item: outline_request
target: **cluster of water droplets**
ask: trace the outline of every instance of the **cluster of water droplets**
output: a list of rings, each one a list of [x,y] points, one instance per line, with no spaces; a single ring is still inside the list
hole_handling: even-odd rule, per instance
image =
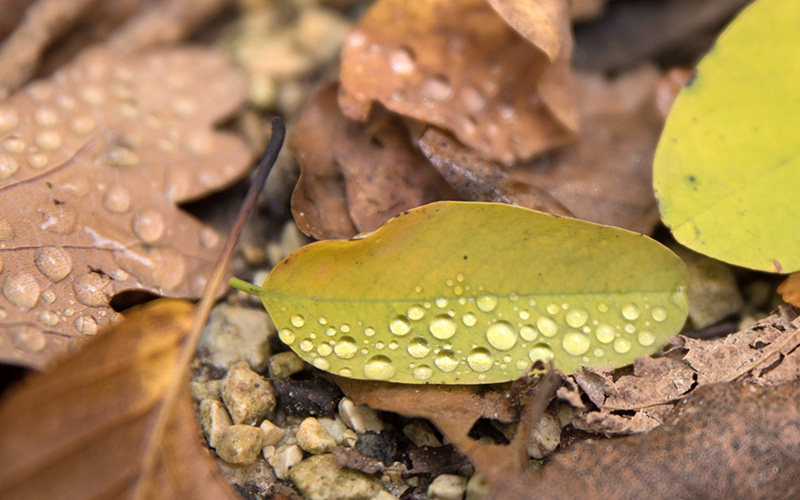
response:
[[[280,338],[318,368],[357,378],[414,382],[449,383],[475,383],[512,380],[536,363],[554,360],[560,369],[571,372],[584,364],[613,364],[613,358],[652,351],[659,325],[667,320],[671,309],[679,306],[677,295],[674,303],[661,297],[632,294],[621,296],[607,295],[594,298],[562,296],[536,296],[500,295],[466,284],[463,274],[445,282],[447,292],[430,299],[419,286],[413,293],[420,298],[394,302],[386,308],[392,312],[378,320],[364,322],[348,318],[341,321],[294,312],[285,305],[280,313],[290,314],[288,325],[279,331]]]

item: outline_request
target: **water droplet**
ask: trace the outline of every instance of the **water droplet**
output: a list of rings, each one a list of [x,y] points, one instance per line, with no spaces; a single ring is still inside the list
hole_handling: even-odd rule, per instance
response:
[[[497,298],[491,295],[480,295],[476,300],[476,304],[479,310],[486,312],[491,312],[496,308],[497,304]]]
[[[322,343],[317,346],[317,350],[318,354],[324,357],[328,356],[332,353],[333,349],[331,345],[326,343]]]
[[[640,314],[639,308],[634,304],[628,304],[622,307],[622,314],[624,318],[632,321],[637,319]]]
[[[148,245],[135,245],[128,248],[118,248],[113,251],[113,258],[119,266],[147,286],[170,290],[184,283],[187,267],[184,257],[173,248]]]
[[[374,345],[374,347],[378,350],[382,350],[385,346],[384,342],[380,341],[377,341]]]
[[[408,309],[407,314],[408,318],[412,320],[418,320],[424,317],[425,311],[420,305],[413,305]]]
[[[598,340],[603,343],[609,343],[614,340],[615,336],[615,332],[613,327],[607,324],[600,324],[595,331],[595,335]]]
[[[358,349],[356,341],[352,337],[346,336],[339,339],[334,346],[333,351],[336,356],[342,359],[350,359],[354,357]]]
[[[72,263],[70,257],[62,248],[55,246],[39,247],[36,251],[34,260],[37,267],[48,279],[54,282],[60,281],[69,275],[72,269]]]
[[[62,139],[59,133],[53,130],[43,130],[36,135],[35,140],[36,145],[46,151],[56,151],[61,145]]]
[[[595,348],[593,352],[594,356],[598,358],[602,357],[604,356],[604,352],[603,349],[599,348]]]
[[[376,333],[375,329],[371,327],[367,327],[364,331],[365,336],[370,337],[372,336]]]
[[[218,233],[214,230],[208,227],[205,227],[200,230],[199,235],[199,241],[202,247],[210,249],[215,248],[219,243],[220,239]]]
[[[655,321],[662,322],[667,319],[667,311],[664,309],[660,307],[654,307],[651,313],[652,317]]]
[[[451,338],[454,334],[456,330],[456,324],[454,320],[447,315],[438,315],[430,321],[429,330],[434,337],[441,340],[445,340]]]
[[[60,319],[57,313],[53,311],[47,310],[39,313],[37,318],[39,322],[46,326],[52,327],[59,323]]]
[[[42,106],[37,109],[34,114],[34,121],[38,126],[45,127],[50,127],[55,126],[58,122],[58,116],[56,112],[52,109],[48,107]]]
[[[473,349],[467,357],[467,362],[471,369],[477,372],[484,372],[488,370],[492,367],[493,360],[491,354],[487,349],[478,347],[478,348]]]
[[[391,320],[389,324],[389,328],[392,333],[396,335],[401,336],[406,335],[411,329],[409,321],[407,317],[402,315],[398,315]]]
[[[579,328],[585,324],[588,318],[588,313],[583,309],[576,309],[569,311],[566,315],[566,323],[571,327],[575,328]]]
[[[439,75],[428,79],[422,83],[419,89],[419,94],[425,98],[440,102],[444,102],[449,100],[452,98],[453,92],[452,88],[448,80],[443,76]]]
[[[498,115],[503,122],[508,123],[512,122],[516,120],[517,116],[516,112],[513,106],[509,103],[504,102],[497,105],[497,111]]]
[[[541,316],[537,321],[536,326],[540,333],[546,337],[551,337],[555,336],[558,330],[558,327],[554,320],[545,316]]]
[[[428,342],[424,338],[418,337],[411,340],[408,345],[407,350],[410,355],[415,358],[423,358],[427,356],[430,352],[430,348]]]
[[[598,303],[596,307],[599,312],[607,312],[609,309],[608,305],[605,303]]]
[[[76,135],[81,136],[86,135],[90,133],[95,130],[97,124],[94,118],[90,116],[77,116],[71,120],[68,126],[69,130]]]
[[[347,368],[343,368],[338,371],[339,375],[343,377],[352,378],[353,373],[351,369]]]
[[[127,147],[119,145],[114,145],[102,152],[101,152],[97,160],[100,164],[113,167],[132,167],[140,164],[140,156],[134,151]]]
[[[80,89],[78,93],[78,97],[85,105],[92,107],[99,107],[103,105],[105,101],[105,96],[103,92],[100,88],[92,86],[87,86]]]
[[[14,346],[20,349],[31,352],[41,352],[46,347],[47,343],[44,335],[39,329],[29,325],[20,325],[9,329],[13,340]]]
[[[350,326],[347,324],[342,324],[340,327],[340,331],[344,333],[349,333],[351,330]]]
[[[452,351],[446,350],[442,350],[435,356],[434,363],[438,368],[444,372],[452,372],[458,365],[458,361],[455,355]]]
[[[111,282],[110,278],[99,273],[89,272],[75,279],[72,284],[73,290],[75,297],[81,304],[92,307],[98,307],[107,305],[111,295],[111,289],[107,290]]]
[[[297,314],[295,315],[294,315],[290,318],[290,322],[293,326],[299,328],[305,325],[305,318],[301,315]]]
[[[124,213],[128,211],[131,205],[131,200],[130,195],[126,189],[119,185],[113,185],[106,191],[103,197],[103,207],[108,211],[114,213]]]
[[[98,331],[98,326],[96,321],[93,317],[89,316],[82,315],[77,317],[73,323],[73,326],[81,333],[85,335],[95,335]]]
[[[330,364],[328,360],[324,358],[317,358],[313,360],[312,365],[318,369],[325,371],[329,370],[330,368]]]
[[[473,114],[479,114],[483,112],[486,106],[486,97],[477,89],[470,85],[466,85],[460,92],[460,98],[466,111]]]
[[[5,139],[2,146],[3,150],[8,153],[15,154],[19,154],[23,152],[25,148],[25,143],[18,136],[12,136]]]
[[[407,47],[402,47],[391,52],[388,56],[389,64],[392,71],[397,74],[405,74],[413,72],[416,68],[414,51]]]
[[[613,347],[616,352],[622,354],[627,353],[631,348],[631,342],[624,338],[617,338],[614,342]]]
[[[637,337],[638,342],[643,346],[649,346],[653,344],[656,340],[655,336],[652,332],[648,331],[640,331]]]
[[[553,351],[548,345],[544,344],[537,344],[530,349],[528,353],[530,360],[534,363],[538,361],[542,361],[543,363],[547,363],[553,359],[554,355]]]
[[[51,304],[56,301],[56,296],[53,290],[46,290],[41,293],[41,297],[46,303]]]
[[[538,335],[537,331],[533,326],[529,325],[525,325],[520,328],[520,336],[523,340],[527,341],[531,341],[535,340]]]
[[[299,343],[299,349],[304,352],[310,352],[314,347],[314,346],[313,342],[307,339],[305,339]]]
[[[496,349],[505,351],[511,349],[515,344],[517,340],[517,336],[516,332],[511,324],[505,321],[497,321],[489,326],[487,330],[486,337],[489,343]]]
[[[552,315],[553,315],[557,314],[560,310],[558,305],[556,304],[549,304],[546,308],[547,312]]]
[[[28,156],[28,163],[32,168],[37,170],[45,168],[48,165],[49,159],[46,154],[39,153],[35,153],[37,154],[32,154]]]
[[[431,378],[433,372],[431,368],[425,365],[420,365],[414,369],[413,373],[413,377],[417,380],[423,381]]]
[[[453,293],[457,296],[461,296],[464,292],[464,288],[458,285],[456,285],[453,290]],[[462,303],[463,298],[461,299],[459,299],[459,303]]]
[[[443,308],[447,307],[448,303],[447,299],[443,297],[439,297],[435,299],[435,303],[437,307],[442,308]]]
[[[529,312],[525,310],[521,310],[520,312],[519,310],[519,315],[520,319],[524,320],[528,320],[530,318],[530,314]]]
[[[587,352],[591,343],[589,337],[577,332],[572,332],[565,334],[562,343],[562,347],[567,353],[573,356],[579,356]]]
[[[32,309],[36,304],[39,298],[40,292],[40,287],[35,277],[24,271],[19,271],[8,276],[4,282],[2,290],[5,297],[22,311],[26,311]]]
[[[144,209],[134,216],[131,223],[133,232],[146,243],[153,243],[159,240],[165,234],[166,225],[163,216],[156,209]]]
[[[636,331],[636,327],[632,324],[630,323],[626,323],[624,326],[624,328],[625,332],[629,333],[633,333]]]
[[[10,177],[18,170],[18,165],[17,161],[9,157],[0,158],[0,180],[8,179]]]
[[[396,372],[391,360],[387,357],[380,354],[369,359],[365,364],[363,368],[363,372],[366,378],[374,380],[387,380],[392,378]]]
[[[389,342],[388,347],[391,350],[395,350],[399,347],[399,343],[397,341],[393,340]]]
[[[15,235],[15,231],[12,225],[4,219],[0,219],[0,241],[9,241],[13,239]]]
[[[472,313],[468,312],[463,315],[462,320],[463,324],[466,326],[471,327],[475,325],[477,321],[477,320],[476,316]]]

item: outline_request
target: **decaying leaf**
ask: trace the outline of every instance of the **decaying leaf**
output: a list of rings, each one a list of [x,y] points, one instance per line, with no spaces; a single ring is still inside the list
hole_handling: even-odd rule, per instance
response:
[[[581,119],[581,138],[577,143],[528,163],[518,165],[509,173],[516,179],[532,185],[550,194],[578,218],[649,234],[658,220],[652,188],[651,161],[662,123],[653,103],[654,90],[660,76],[658,71],[649,65],[607,81],[603,76],[578,73],[576,77]]]
[[[475,384],[504,382],[519,378],[534,362],[552,360],[556,368],[569,375],[582,366],[617,367],[631,363],[638,356],[655,352],[681,327],[686,317],[686,268],[677,256],[658,243],[640,234],[502,204],[490,203],[437,202],[401,214],[365,238],[348,241],[322,241],[303,247],[276,265],[261,288],[233,279],[231,285],[259,296],[279,330],[279,338],[306,361],[323,370],[353,378],[420,384]]]
[[[107,304],[111,296],[123,290],[140,289],[161,295],[190,297],[200,295],[220,246],[218,234],[173,206],[230,184],[248,168],[251,155],[243,142],[234,136],[212,130],[212,124],[236,108],[244,98],[244,81],[221,57],[202,49],[169,49],[121,62],[101,49],[89,51],[49,79],[35,82],[0,105],[0,191],[0,248],[2,291],[0,298],[0,361],[41,367],[111,323],[117,317]]]
[[[536,491],[536,497],[545,499],[581,498],[627,499],[648,498],[751,498],[755,499],[794,498],[800,495],[800,413],[800,381],[773,388],[764,389],[738,383],[719,384],[703,387],[682,401],[659,429],[640,436],[584,441],[554,455],[540,471],[521,474],[498,482],[489,499],[506,500],[529,499],[531,491]]]
[[[180,351],[193,318],[194,307],[188,302],[164,299],[131,310],[127,319],[84,347],[79,353],[64,360],[47,373],[32,377],[5,396],[0,407],[0,424],[4,430],[0,444],[0,493],[7,499],[129,497],[138,487],[144,498],[236,498],[211,457],[200,448],[199,430],[188,395],[182,394],[159,448],[158,463],[152,475],[142,472],[142,460],[164,392],[176,370]]]
[[[301,164],[301,176],[292,198],[292,209],[299,227],[306,233],[317,238],[349,238],[360,232],[373,231],[389,219],[409,209],[434,201],[457,197],[454,192],[412,143],[405,125],[401,119],[376,106],[366,123],[355,122],[344,117],[336,104],[336,85],[328,85],[320,90],[307,105],[297,129],[289,141],[289,148]]]
[[[451,2],[444,0],[427,1],[381,0],[371,7],[348,37],[342,55],[340,103],[346,116],[363,121],[368,117],[373,101],[378,101],[391,111],[448,129],[463,143],[489,158],[507,163],[571,142],[576,138],[577,122],[568,63],[572,48],[566,2],[550,0],[519,8],[519,2],[474,0]],[[497,12],[505,15],[512,27]]]
[[[573,216],[570,212],[547,193],[535,187],[513,179],[496,165],[482,158],[475,152],[464,147],[437,129],[428,129],[419,141],[419,147],[441,174],[457,191],[463,199],[473,201],[498,202],[515,205],[560,216]]]
[[[794,273],[788,276],[785,281],[780,284],[777,290],[782,297],[784,301],[797,307],[800,307],[800,272]]]
[[[684,87],[671,111],[656,153],[653,172],[655,189],[662,218],[679,242],[701,253],[732,264],[769,272],[788,273],[800,270],[800,207],[790,201],[800,180],[800,159],[797,155],[800,139],[793,131],[800,122],[797,114],[787,111],[787,103],[800,99],[796,68],[787,66],[800,42],[800,33],[796,28],[800,20],[800,10],[795,3],[778,0],[759,0],[744,10],[720,36],[712,51],[698,65],[690,84]]]

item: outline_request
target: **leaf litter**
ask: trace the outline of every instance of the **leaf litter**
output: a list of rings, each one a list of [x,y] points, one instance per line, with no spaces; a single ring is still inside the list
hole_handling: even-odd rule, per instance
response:
[[[212,125],[238,107],[244,99],[244,81],[232,67],[215,53],[199,48],[167,49],[122,61],[103,49],[90,50],[47,80],[35,81],[0,105],[1,152],[0,161],[0,248],[2,292],[0,299],[0,360],[40,368],[119,319],[109,305],[110,297],[124,290],[145,290],[155,294],[178,297],[198,297],[221,245],[217,233],[174,206],[229,185],[244,174],[252,156],[243,141],[227,133],[214,130]]]

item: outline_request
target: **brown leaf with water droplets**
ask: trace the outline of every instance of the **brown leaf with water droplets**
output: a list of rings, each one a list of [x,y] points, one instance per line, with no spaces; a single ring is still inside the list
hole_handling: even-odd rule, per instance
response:
[[[519,8],[519,2],[474,0],[454,2],[446,0],[381,0],[371,7],[348,37],[342,54],[340,104],[346,116],[363,122],[368,117],[373,101],[378,101],[391,111],[447,129],[463,143],[490,159],[510,163],[574,141],[577,133],[577,116],[571,89],[569,62],[572,46],[566,3],[559,0],[547,0]],[[497,12],[509,19],[511,26]]]
[[[0,105],[0,294],[0,361],[40,368],[113,322],[118,316],[107,303],[119,291],[138,289],[165,296],[198,297],[221,247],[219,235],[174,206],[228,185],[244,174],[250,163],[250,152],[241,139],[213,129],[213,124],[238,107],[245,98],[245,83],[241,75],[217,54],[197,47],[164,50],[121,61],[102,49],[87,50],[77,61],[58,70],[50,79],[33,82]]]
[[[800,493],[800,416],[800,381],[765,389],[739,383],[715,384],[696,390],[679,404],[659,429],[643,435],[609,439],[592,439],[574,445],[552,456],[540,471],[511,475],[497,483],[489,499],[517,500],[528,499],[534,490],[538,499],[587,498],[622,499],[655,498],[750,498],[755,499],[796,498]]]
[[[6,499],[56,498],[133,498],[137,490],[141,499],[234,499],[238,498],[202,445],[191,401],[185,390],[179,394],[163,436],[154,435],[153,427],[174,374],[183,369],[178,362],[196,310],[189,302],[168,299],[156,301],[129,311],[125,320],[88,344],[78,353],[58,363],[47,373],[33,375],[8,392],[0,403],[0,427],[4,430],[0,445],[0,496]],[[154,439],[159,445],[152,471],[145,470],[143,460],[148,445]]]

